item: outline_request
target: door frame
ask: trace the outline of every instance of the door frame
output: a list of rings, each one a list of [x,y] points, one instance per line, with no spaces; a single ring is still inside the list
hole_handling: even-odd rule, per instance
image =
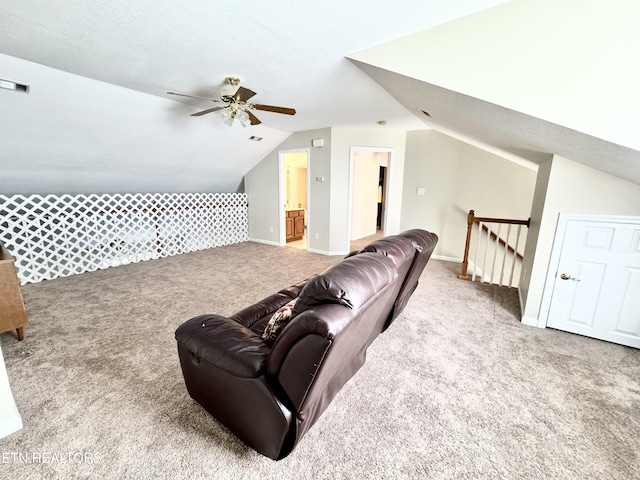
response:
[[[311,220],[310,208],[311,204],[310,186],[310,169],[311,161],[310,148],[298,148],[300,149],[280,150],[278,152],[278,208],[279,230],[279,246],[286,246],[286,214],[285,210],[286,196],[285,165],[285,157],[287,154],[302,153],[306,153],[307,161],[307,173],[306,177],[307,185],[307,201],[305,221],[307,234],[307,250],[309,250],[309,236]]]
[[[537,327],[542,328],[546,328],[550,311],[553,293],[557,279],[557,273],[561,258],[562,249],[567,227],[569,221],[596,222],[602,223],[603,222],[629,224],[640,224],[640,217],[634,216],[585,214],[565,213],[559,213],[558,220],[554,237],[549,264],[541,303],[540,314],[538,318]]]
[[[388,162],[385,183],[387,187],[383,199],[384,204],[382,209],[385,211],[384,220],[384,225],[381,225],[384,237],[388,234],[390,221],[388,211],[388,203],[391,196],[391,190],[394,159],[395,149],[390,147],[354,146],[350,146],[349,167],[348,200],[347,242],[349,246],[351,242],[351,233],[353,209],[354,169],[354,154],[359,151],[366,152],[388,153]]]

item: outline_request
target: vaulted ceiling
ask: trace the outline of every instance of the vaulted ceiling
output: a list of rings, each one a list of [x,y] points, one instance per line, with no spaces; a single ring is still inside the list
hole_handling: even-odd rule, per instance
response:
[[[517,0],[507,4],[353,54],[349,57],[408,109],[417,113],[433,128],[517,161],[525,160],[537,164],[557,154],[640,185],[640,28],[640,3],[634,0],[587,0],[583,1]]]
[[[574,112],[582,99],[600,123],[614,122],[606,131],[562,117],[562,108],[535,109],[541,102],[528,94],[536,83],[521,84],[519,97],[508,68],[498,68],[502,42],[532,46],[551,31],[573,32],[572,22],[558,24],[548,15],[549,28],[537,35],[529,23],[528,37],[517,35],[517,24],[500,23],[513,3],[516,20],[526,9],[533,14],[540,3],[530,0],[405,0],[395,3],[384,0],[301,2],[239,0],[235,2],[182,2],[175,0],[118,0],[46,2],[41,0],[4,0],[0,5],[0,79],[29,84],[29,94],[0,89],[0,193],[47,193],[196,191],[235,191],[244,174],[293,132],[336,126],[415,130],[429,126],[520,160],[537,163],[556,152],[624,177],[640,183],[638,145],[627,141],[626,126],[633,131],[637,117],[636,98],[628,93],[633,74],[617,79],[612,71],[607,92],[610,100],[581,98],[563,109]],[[254,102],[296,108],[295,116],[256,111],[263,124],[246,128],[224,125],[216,113],[194,118],[189,114],[213,106],[211,102],[167,95],[167,90],[214,98],[230,73],[242,77],[241,84],[257,92]],[[552,65],[540,63],[530,52],[548,56],[546,41],[538,49],[526,50],[510,73],[562,66],[557,54]],[[581,19],[586,9],[603,4],[604,0],[566,2]],[[551,69],[543,85],[562,85],[561,92],[572,80]],[[627,45],[628,52],[616,49],[615,57],[637,58],[637,46]],[[595,31],[587,46],[597,45],[599,35],[609,39],[610,31]],[[581,25],[574,43],[578,47],[589,26]],[[612,7],[613,16],[602,23],[609,28],[621,11]],[[603,117],[618,112],[625,121]],[[618,0],[612,5],[631,5],[631,0]],[[499,95],[506,90],[516,90],[512,97]],[[512,100],[525,97],[533,100],[523,104]],[[480,54],[488,69],[476,61]],[[249,140],[250,135],[263,138],[258,142]],[[608,52],[596,51],[601,59]]]

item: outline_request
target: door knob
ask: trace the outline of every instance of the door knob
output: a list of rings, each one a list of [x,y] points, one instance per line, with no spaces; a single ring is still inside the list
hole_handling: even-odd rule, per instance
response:
[[[574,277],[571,277],[571,276],[565,273],[562,273],[560,276],[561,279],[564,280],[580,281],[581,280]]]

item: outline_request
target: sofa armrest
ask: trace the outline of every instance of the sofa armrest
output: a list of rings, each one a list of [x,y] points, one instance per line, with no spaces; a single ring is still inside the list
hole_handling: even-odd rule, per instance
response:
[[[235,376],[248,378],[252,378],[262,375],[266,369],[266,362],[270,349],[259,335],[237,322],[228,318],[212,314],[205,314],[193,318],[180,325],[176,331],[175,336],[178,343],[191,352],[194,357],[205,360],[215,366]]]

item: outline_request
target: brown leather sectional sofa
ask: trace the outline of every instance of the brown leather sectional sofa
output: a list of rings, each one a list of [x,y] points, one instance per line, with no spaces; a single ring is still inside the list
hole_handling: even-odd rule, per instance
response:
[[[374,241],[361,251],[355,252],[320,274],[300,283],[284,289],[228,317],[211,314],[195,317],[182,324],[176,331],[179,357],[188,393],[220,422],[245,443],[260,453],[273,459],[281,459],[288,455],[323,412],[343,385],[355,374],[365,361],[367,347],[400,314],[417,285],[420,276],[437,242],[437,235],[421,230],[412,230]],[[265,329],[276,312],[290,313],[289,321],[275,339],[264,340]]]

